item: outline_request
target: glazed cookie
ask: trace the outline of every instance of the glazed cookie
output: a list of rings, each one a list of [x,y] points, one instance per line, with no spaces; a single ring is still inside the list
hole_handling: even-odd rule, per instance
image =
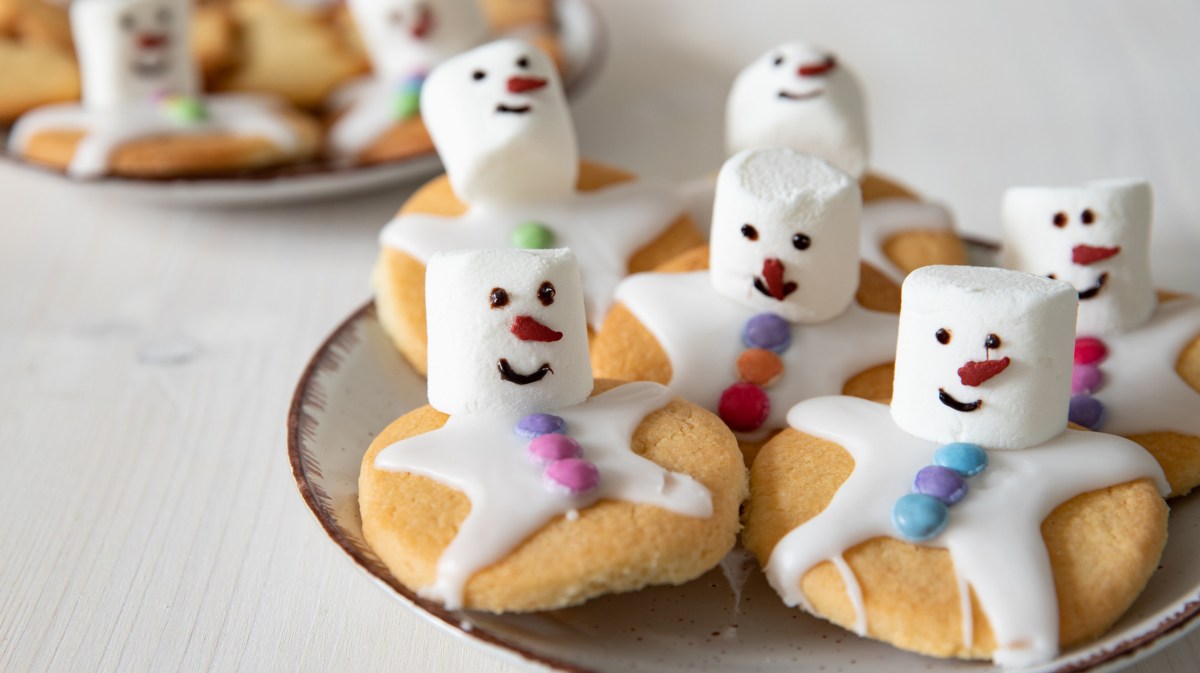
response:
[[[546,610],[577,604],[597,595],[688,581],[715,566],[733,546],[739,526],[738,508],[746,493],[746,477],[734,439],[715,416],[674,397],[660,384],[592,381],[579,266],[568,249],[538,251],[504,250],[446,252],[430,259],[427,284],[430,319],[429,405],[403,416],[375,439],[363,460],[358,492],[365,538],[396,578],[421,594],[448,606],[499,612]]]
[[[781,145],[823,158],[863,182],[864,201],[861,242],[863,259],[898,283],[911,269],[930,264],[965,264],[966,251],[953,229],[952,217],[943,206],[914,200],[912,193],[886,179],[868,172],[869,148],[865,103],[857,78],[828,51],[799,41],[778,45],[745,68],[734,81],[726,106],[726,143],[728,155],[753,147]]]
[[[0,88],[0,125],[10,124],[23,113],[38,106],[75,99],[79,94],[79,75],[72,50],[65,9],[37,0],[0,0],[0,71],[4,78],[4,86]]]
[[[784,601],[866,636],[934,656],[991,659],[1004,666],[1030,666],[1051,660],[1063,648],[1100,637],[1129,607],[1155,569],[1166,541],[1168,484],[1154,459],[1134,442],[1115,436],[1066,428],[1076,292],[1066,283],[1002,269],[934,266],[914,271],[904,283],[893,402],[887,405],[851,397],[823,397],[802,402],[787,413],[790,427],[766,445],[753,466],[743,542],[757,557]]]
[[[652,269],[703,241],[673,190],[633,179],[623,172],[579,162],[574,130],[556,70],[545,55],[520,40],[501,40],[450,59],[434,70],[424,85],[420,107],[447,173],[419,190],[381,233],[381,255],[373,278],[380,321],[403,354],[421,374],[425,371],[426,349],[424,263],[434,252],[483,246],[528,248],[569,247],[578,255],[583,272],[589,324],[596,329],[607,312],[615,286],[627,273]]]
[[[476,0],[351,0],[349,5],[372,64],[372,74],[336,92],[330,104],[335,116],[329,130],[326,149],[331,156],[367,163],[391,160],[431,151],[433,146],[420,116],[420,90],[427,74],[441,62],[474,46],[483,40],[487,32],[487,25]]]
[[[319,132],[315,122],[268,99],[246,96],[200,97],[197,73],[187,45],[188,5],[170,0],[78,0],[70,9],[83,75],[83,104],[62,104],[39,108],[21,117],[11,133],[10,148],[26,158],[66,170],[72,177],[91,178],[106,174],[163,177],[217,173],[265,167],[307,159],[316,149]]]
[[[1066,281],[1075,286],[1079,301],[1070,419],[1081,426],[1125,436],[1142,445],[1158,459],[1171,483],[1173,496],[1184,495],[1200,483],[1200,383],[1200,298],[1160,295],[1154,288],[1149,257],[1152,196],[1148,181],[1124,178],[1071,187],[1018,187],[1006,192],[1003,209],[1005,266]]]
[[[847,392],[872,398],[889,397],[899,304],[897,287],[857,257],[861,200],[858,182],[824,160],[781,147],[742,151],[725,163],[718,180],[710,248],[707,260],[694,252],[661,272],[635,275],[618,285],[615,305],[593,343],[593,367],[599,376],[630,380],[652,380],[665,384],[674,392],[720,415],[739,436],[748,464],[763,441],[785,425],[785,413],[792,404],[811,397]]]
[[[213,88],[218,91],[264,92],[280,96],[299,108],[318,110],[336,88],[367,70],[368,65],[363,57],[344,36],[336,19],[337,13],[334,9],[309,8],[275,0],[234,0],[230,7],[238,29],[240,56],[234,66],[213,80]]]

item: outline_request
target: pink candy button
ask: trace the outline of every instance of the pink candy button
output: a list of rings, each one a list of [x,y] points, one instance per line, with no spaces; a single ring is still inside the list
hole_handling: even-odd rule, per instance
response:
[[[1094,365],[1086,365],[1078,364],[1073,368],[1072,377],[1072,395],[1089,395],[1094,393],[1100,389],[1104,383],[1104,375],[1100,368]]]
[[[1107,356],[1107,348],[1102,340],[1092,337],[1080,337],[1076,339],[1074,353],[1074,362],[1078,365],[1092,365],[1101,363]]]
[[[545,471],[545,477],[554,484],[563,487],[572,494],[584,493],[593,489],[599,484],[600,478],[599,472],[595,465],[586,460],[578,458],[567,458],[550,464]]]
[[[557,433],[547,433],[534,438],[528,445],[528,452],[531,458],[541,463],[551,463],[569,458],[579,458],[582,454],[582,449],[577,441],[565,435]]]

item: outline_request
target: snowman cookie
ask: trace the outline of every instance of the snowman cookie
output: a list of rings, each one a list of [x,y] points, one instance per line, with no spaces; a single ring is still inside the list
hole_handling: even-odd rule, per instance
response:
[[[871,398],[889,398],[897,329],[898,288],[859,260],[860,188],[855,180],[826,161],[782,147],[745,150],[726,162],[718,179],[709,255],[689,271],[636,274],[618,285],[615,305],[593,343],[593,365],[598,376],[630,380],[652,380],[665,384],[674,392],[720,415],[739,436],[749,464],[761,443],[785,425],[785,412],[795,403],[811,397],[845,392]],[[681,269],[678,261],[667,270]]]
[[[746,476],[734,439],[718,419],[653,383],[594,382],[588,362],[588,340],[579,267],[569,249],[459,251],[437,254],[428,265],[429,344],[429,405],[404,415],[375,439],[363,460],[358,492],[365,538],[393,574],[406,586],[449,607],[505,612],[554,609],[576,604],[598,595],[690,580],[716,565],[733,546],[739,526],[739,506],[746,494]]]
[[[1070,420],[1088,428],[1125,436],[1145,447],[1159,460],[1172,486],[1172,495],[1183,495],[1200,483],[1200,348],[1200,298],[1177,296],[1161,298],[1152,283],[1149,251],[1152,197],[1150,184],[1141,179],[1119,179],[1068,187],[1020,187],[1007,190],[1003,208],[1005,266],[1070,282],[1078,293],[1079,307],[1070,411]]]
[[[379,318],[401,352],[418,371],[424,373],[426,342],[424,264],[438,251],[473,248],[572,248],[582,268],[589,326],[596,329],[607,312],[615,286],[627,273],[648,270],[703,242],[673,189],[631,179],[627,173],[579,161],[573,125],[557,73],[549,58],[522,40],[501,40],[452,58],[435,69],[424,83],[421,98],[422,113],[447,173],[418,190],[380,234],[382,251],[373,277]]]
[[[991,659],[1005,667],[1037,665],[1053,659],[1062,648],[1098,638],[1126,611],[1155,569],[1166,540],[1166,480],[1152,457],[1134,442],[1116,436],[1066,428],[1076,296],[1069,284],[1025,273],[991,268],[932,266],[913,271],[904,282],[892,405],[843,396],[814,398],[788,411],[789,428],[766,445],[753,466],[743,542],[759,559],[771,584],[786,602],[866,636],[934,656]]]
[[[335,93],[331,102],[334,118],[328,132],[327,147],[329,155],[364,163],[392,160],[432,150],[433,146],[420,116],[419,94],[426,75],[441,62],[474,46],[484,39],[488,26],[476,0],[351,0],[349,6],[372,64],[372,74],[345,86]]]
[[[93,178],[108,174],[147,177],[165,177],[219,173],[272,166],[308,159],[316,150],[318,131],[315,122],[268,99],[248,96],[200,96],[196,67],[187,46],[189,4],[175,0],[80,0],[71,5],[71,21],[83,76],[82,104],[61,104],[39,108],[19,118],[8,141],[12,150],[30,160],[61,168],[74,177]]]
[[[726,106],[726,146],[729,157],[746,149],[769,146],[784,146],[825,159],[862,183],[863,206],[860,242],[862,258],[898,284],[911,269],[930,264],[965,264],[966,251],[954,231],[950,212],[939,204],[924,202],[903,186],[868,171],[869,147],[865,102],[857,77],[828,50],[795,40],[772,48],[741,71],[731,87]],[[711,198],[701,190],[693,195],[711,205]]]

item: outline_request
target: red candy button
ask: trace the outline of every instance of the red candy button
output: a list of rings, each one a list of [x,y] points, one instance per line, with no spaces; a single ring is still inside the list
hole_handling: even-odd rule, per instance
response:
[[[1084,365],[1098,364],[1104,360],[1107,356],[1107,348],[1103,341],[1093,337],[1080,337],[1075,341],[1074,358],[1075,364]]]
[[[719,400],[718,413],[721,419],[733,430],[739,432],[748,432],[758,429],[766,421],[770,411],[770,401],[765,391],[757,385],[746,383],[736,383],[724,390]]]

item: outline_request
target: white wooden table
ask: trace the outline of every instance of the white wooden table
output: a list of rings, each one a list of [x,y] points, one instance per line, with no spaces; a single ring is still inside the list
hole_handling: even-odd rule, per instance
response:
[[[0,512],[0,670],[516,671],[429,626],[372,585],[323,534],[298,497],[284,452],[284,420],[292,385],[321,338],[366,296],[377,231],[408,193],[403,189],[340,202],[255,210],[177,210],[126,203],[4,165],[0,175]],[[714,170],[720,161],[724,93],[736,69],[775,43],[795,36],[816,39],[834,48],[867,84],[877,167],[952,205],[965,232],[994,237],[1001,191],[1013,183],[1059,183],[1124,175],[1147,175],[1156,187],[1155,271],[1162,286],[1200,293],[1200,39],[1200,4],[1171,2],[1013,3],[888,2],[824,3],[745,2],[737,14],[716,0],[601,0],[611,31],[611,59],[599,82],[576,105],[584,154],[660,177],[683,178]],[[1200,633],[1130,669],[1142,673],[1200,672]]]

